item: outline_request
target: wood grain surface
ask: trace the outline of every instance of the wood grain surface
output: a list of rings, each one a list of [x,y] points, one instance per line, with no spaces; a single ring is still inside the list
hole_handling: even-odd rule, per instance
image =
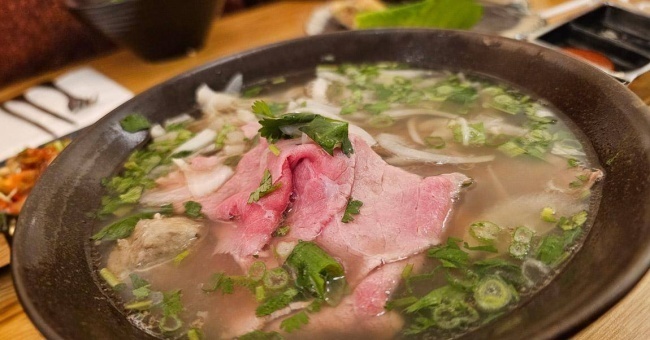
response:
[[[0,89],[0,101],[8,99],[21,93],[27,88],[79,66],[88,64],[136,93],[199,65],[224,56],[259,46],[305,35],[303,27],[312,10],[322,3],[313,1],[292,1],[275,3],[232,15],[218,20],[214,23],[205,48],[187,57],[175,60],[157,63],[148,63],[141,60],[126,50],[120,50],[109,55],[44,74]],[[650,275],[646,275],[634,290],[605,314],[573,338],[581,340],[605,340],[650,339]],[[43,337],[28,319],[17,299],[8,267],[0,268],[0,339],[39,339]],[[650,104],[650,74],[646,76],[631,88]],[[563,0],[531,0],[531,5],[538,9],[558,4]],[[8,254],[7,248],[0,242],[0,266],[7,260]]]

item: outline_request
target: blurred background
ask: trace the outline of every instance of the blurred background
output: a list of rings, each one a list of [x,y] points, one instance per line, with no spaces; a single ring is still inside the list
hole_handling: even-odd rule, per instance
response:
[[[47,70],[54,69],[75,61],[109,52],[117,47],[96,30],[90,29],[82,23],[68,11],[64,0],[6,0],[0,2],[0,86],[40,73]],[[253,6],[272,0],[226,0],[224,15],[228,15],[244,8]]]

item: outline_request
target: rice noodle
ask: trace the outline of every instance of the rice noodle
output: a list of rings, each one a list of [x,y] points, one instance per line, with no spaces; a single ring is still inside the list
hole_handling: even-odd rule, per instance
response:
[[[414,142],[419,144],[421,145],[425,145],[425,143],[422,139],[417,130],[416,121],[417,121],[417,117],[411,117],[407,122],[407,126],[408,132],[411,138]]]
[[[469,146],[470,134],[469,126],[466,119],[462,118],[458,118],[457,121],[461,127],[462,143],[465,146]]]
[[[414,149],[405,145],[401,138],[395,135],[387,134],[379,134],[376,138],[379,144],[385,149],[400,157],[405,158],[406,161],[417,161],[426,163],[447,164],[477,163],[484,162],[494,161],[495,155],[478,156],[456,156],[436,154],[426,151]]]
[[[383,114],[391,117],[392,118],[397,119],[415,115],[426,115],[445,118],[454,119],[459,116],[453,114],[436,110],[430,109],[425,109],[417,108],[415,109],[399,109],[384,111]]]
[[[506,199],[510,197],[510,195],[507,191],[498,177],[495,173],[491,165],[487,165],[487,171],[490,176],[492,180],[497,193],[503,198]]]

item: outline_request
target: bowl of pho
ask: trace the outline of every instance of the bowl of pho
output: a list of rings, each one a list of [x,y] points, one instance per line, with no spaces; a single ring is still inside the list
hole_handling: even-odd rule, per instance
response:
[[[647,271],[650,259],[647,207],[650,202],[650,112],[629,90],[598,70],[549,49],[522,42],[467,32],[427,30],[373,30],[332,34],[284,42],[218,60],[159,85],[125,103],[76,140],[53,163],[25,205],[14,241],[12,268],[18,293],[27,313],[46,337],[56,339],[107,338],[271,339],[344,338],[507,339],[565,337],[575,333],[618,301]]]

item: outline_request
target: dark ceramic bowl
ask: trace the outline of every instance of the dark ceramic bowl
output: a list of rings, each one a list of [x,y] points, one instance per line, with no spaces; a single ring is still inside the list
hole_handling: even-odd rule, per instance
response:
[[[203,82],[214,88],[222,88],[235,73],[242,73],[247,83],[312,70],[327,57],[343,62],[395,61],[408,63],[415,67],[469,72],[500,78],[544,99],[568,116],[577,133],[589,140],[595,152],[593,158],[603,166],[607,176],[600,186],[602,196],[595,200],[595,217],[584,245],[555,278],[532,298],[493,322],[464,336],[473,339],[499,339],[564,338],[591,322],[626,294],[649,268],[650,258],[650,112],[637,97],[612,78],[592,67],[552,50],[523,42],[466,32],[427,30],[361,31],[319,36],[276,44],[216,61],[161,84],[125,103],[78,138],[56,159],[32,193],[23,210],[14,240],[12,266],[17,292],[26,312],[48,339],[122,339],[151,337],[129,323],[120,307],[115,305],[101,286],[90,260],[90,237],[95,222],[87,215],[99,207],[102,194],[101,179],[115,173],[129,154],[145,141],[146,133],[126,134],[119,126],[119,120],[131,113],[138,112],[157,122],[194,108],[194,91]]]
[[[121,0],[117,1],[105,0],[66,0],[69,10],[82,21],[98,30],[115,42],[125,46],[141,57],[152,61],[166,59],[181,56],[202,47],[212,22],[223,10],[225,0]]]

